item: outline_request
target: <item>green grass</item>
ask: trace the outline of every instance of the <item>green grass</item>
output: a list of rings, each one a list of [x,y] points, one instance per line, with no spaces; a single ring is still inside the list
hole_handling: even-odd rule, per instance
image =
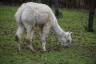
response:
[[[38,53],[33,53],[28,49],[27,49],[25,45],[22,45],[22,49],[20,53],[17,52],[16,49],[15,35],[16,30],[17,28],[16,23],[14,19],[14,15],[16,11],[17,7],[11,6],[0,6],[0,64],[96,64],[96,20],[95,18],[94,24],[94,28],[95,32],[94,33],[90,33],[86,31],[87,27],[88,13],[89,12],[84,12],[77,10],[70,10],[66,9],[62,10],[61,11],[63,15],[63,18],[58,19],[58,22],[62,28],[66,31],[72,31],[73,33],[72,37],[73,39],[72,46],[69,48],[64,48],[63,46],[59,45],[57,45],[58,43],[57,37],[53,36],[55,35],[50,33],[49,38],[47,40],[47,47],[48,51],[47,52],[43,52],[39,51]],[[37,32],[33,40],[35,48],[41,50],[41,47],[39,37]]]

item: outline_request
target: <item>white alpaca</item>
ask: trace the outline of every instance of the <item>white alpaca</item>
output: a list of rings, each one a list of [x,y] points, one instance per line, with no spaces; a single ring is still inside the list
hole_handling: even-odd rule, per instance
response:
[[[44,4],[30,2],[26,3],[25,3],[20,6],[15,15],[16,21],[18,25],[18,28],[16,34],[17,47],[20,52],[20,48],[21,36],[22,34],[25,30],[26,28],[27,33],[27,37],[28,47],[33,51],[35,51],[32,45],[32,39],[34,31],[34,30],[33,28],[37,26],[41,26],[42,25],[41,29],[42,29],[41,33],[41,37],[40,37],[41,39],[43,50],[46,51],[46,46],[45,48],[46,42],[46,38],[49,32],[50,28],[52,28],[55,32],[59,39],[62,44],[62,45],[67,46],[71,43],[72,38],[71,37],[71,32],[64,32],[59,25],[55,16],[51,9],[51,8]]]

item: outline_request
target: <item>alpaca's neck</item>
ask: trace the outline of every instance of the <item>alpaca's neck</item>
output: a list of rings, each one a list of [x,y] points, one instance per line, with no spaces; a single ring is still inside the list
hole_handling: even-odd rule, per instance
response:
[[[52,25],[53,25],[53,28],[55,32],[58,36],[61,35],[62,32],[64,32],[58,23],[56,19]]]

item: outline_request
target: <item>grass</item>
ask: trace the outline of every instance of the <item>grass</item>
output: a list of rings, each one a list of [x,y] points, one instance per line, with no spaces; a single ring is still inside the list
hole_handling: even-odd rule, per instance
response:
[[[49,38],[47,40],[47,47],[48,51],[47,52],[43,52],[39,51],[38,53],[33,53],[23,45],[22,44],[22,49],[20,53],[19,54],[16,50],[16,46],[15,38],[14,38],[17,27],[14,19],[14,15],[16,11],[17,7],[11,6],[0,6],[0,64],[96,64],[96,20],[95,18],[94,24],[94,28],[95,32],[94,33],[90,33],[86,31],[87,27],[88,13],[89,12],[84,12],[77,10],[70,10],[66,9],[62,10],[61,11],[63,15],[63,18],[58,19],[58,22],[62,28],[66,31],[72,31],[73,33],[72,37],[73,39],[72,46],[69,48],[64,48],[63,46],[59,45],[57,45],[58,43],[57,37],[50,33]],[[41,50],[41,47],[38,34],[37,32],[33,39],[34,45],[36,48]]]

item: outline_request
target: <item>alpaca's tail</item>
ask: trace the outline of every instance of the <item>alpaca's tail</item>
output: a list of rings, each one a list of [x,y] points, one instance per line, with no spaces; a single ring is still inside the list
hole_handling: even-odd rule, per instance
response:
[[[21,18],[23,11],[25,7],[25,4],[27,3],[25,3],[21,5],[19,9],[18,7],[17,13],[16,11],[15,18],[16,22],[18,25],[22,24],[22,19]]]

